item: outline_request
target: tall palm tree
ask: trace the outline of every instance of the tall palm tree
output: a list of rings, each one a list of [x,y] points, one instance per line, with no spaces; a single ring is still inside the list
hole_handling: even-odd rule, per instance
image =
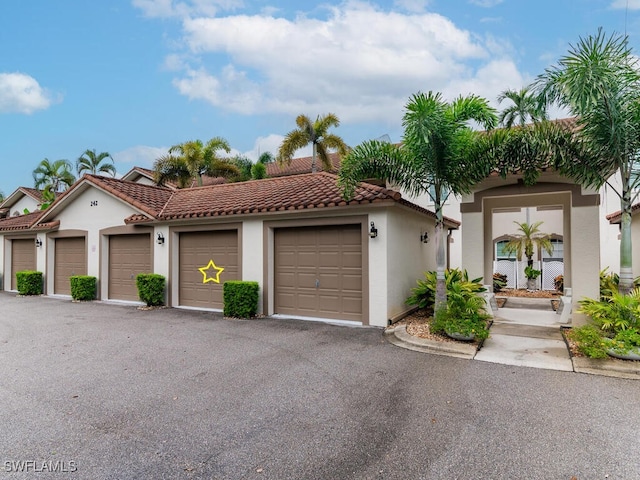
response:
[[[501,103],[507,99],[513,103],[507,107],[500,113],[499,118],[500,124],[507,128],[511,128],[515,123],[522,127],[529,122],[535,123],[539,121],[547,119],[547,115],[545,106],[533,92],[527,86],[518,91],[508,89],[502,92],[498,97],[498,102]]]
[[[510,240],[504,245],[504,252],[508,254],[515,254],[519,262],[525,256],[529,267],[533,266],[534,245],[539,250],[545,250],[551,255],[553,252],[553,245],[548,234],[542,233],[539,228],[543,222],[539,221],[532,224],[525,222],[521,222],[514,221],[518,227],[520,233],[510,236]]]
[[[227,141],[220,137],[214,137],[205,144],[200,140],[188,141],[171,147],[167,155],[162,156],[154,162],[154,177],[157,184],[162,185],[168,181],[175,181],[181,189],[187,186],[195,179],[198,185],[202,186],[202,175],[230,177],[239,174],[237,167],[227,159],[220,158],[217,152],[221,150],[228,153],[232,150]]]
[[[606,184],[619,196],[621,208],[620,279],[620,292],[627,293],[633,288],[631,231],[631,207],[638,197],[640,182],[640,172],[638,161],[640,150],[640,73],[638,59],[633,53],[626,36],[614,34],[607,36],[600,28],[597,34],[581,38],[575,46],[571,45],[568,53],[538,77],[535,86],[540,96],[548,102],[555,102],[577,116],[577,126],[573,148],[573,161],[564,163],[564,172],[584,185],[599,188]],[[608,181],[616,172],[621,180],[621,188]]]
[[[33,172],[34,183],[34,187],[38,189],[49,189],[53,192],[59,192],[71,186],[76,180],[72,172],[72,165],[68,160],[62,159],[51,162],[45,157],[40,163]]]
[[[315,173],[317,169],[316,164],[316,158],[319,157],[326,171],[330,171],[333,167],[329,157],[329,150],[336,150],[338,154],[341,158],[347,154],[348,148],[341,137],[334,134],[328,133],[329,128],[339,126],[340,122],[338,118],[335,114],[330,113],[322,116],[318,116],[313,123],[306,115],[299,115],[296,119],[297,129],[290,131],[285,137],[279,149],[277,160],[279,164],[290,163],[293,156],[296,151],[307,146],[311,143],[313,148],[312,159],[311,172]]]
[[[112,156],[107,152],[102,152],[97,154],[95,149],[92,150],[88,149],[76,160],[76,169],[79,177],[86,173],[97,175],[105,173],[115,177],[116,173],[116,169]],[[109,163],[105,160],[108,160],[112,163]]]
[[[445,269],[445,248],[443,207],[449,195],[468,193],[473,185],[487,175],[486,166],[477,165],[470,159],[482,158],[475,154],[480,135],[468,126],[469,120],[474,120],[490,130],[497,124],[496,112],[485,99],[475,96],[459,97],[450,103],[445,101],[439,93],[415,93],[406,105],[403,118],[404,136],[401,144],[397,145],[377,140],[366,141],[352,150],[343,161],[339,174],[338,182],[345,198],[351,197],[358,182],[368,178],[382,178],[405,190],[411,195],[428,194],[434,203],[436,216],[436,263],[437,267],[436,310],[446,306]]]

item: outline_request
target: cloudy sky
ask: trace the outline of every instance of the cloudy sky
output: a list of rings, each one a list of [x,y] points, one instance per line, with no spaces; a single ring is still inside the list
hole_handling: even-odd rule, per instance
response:
[[[7,196],[19,186],[33,186],[32,171],[43,158],[74,160],[87,148],[111,152],[120,174],[137,165],[148,167],[173,144],[192,139],[226,138],[236,152],[254,159],[263,151],[276,152],[283,135],[293,128],[296,115],[303,113],[311,117],[331,111],[343,122],[335,132],[352,145],[388,134],[394,142],[400,140],[403,107],[412,92],[435,90],[449,98],[474,93],[494,101],[501,91],[523,87],[567,51],[570,44],[602,27],[608,32],[628,33],[634,49],[639,50],[640,0],[362,0],[352,1],[322,0],[1,0],[0,13],[0,190]]]

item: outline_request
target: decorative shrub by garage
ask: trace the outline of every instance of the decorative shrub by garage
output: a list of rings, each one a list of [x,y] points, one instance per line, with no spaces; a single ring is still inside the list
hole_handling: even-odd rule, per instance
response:
[[[139,298],[149,306],[162,306],[165,302],[165,277],[159,274],[147,273],[141,273],[136,276],[136,282]]]
[[[96,295],[96,277],[83,275],[76,276],[71,276],[70,279],[71,295],[73,300],[84,301],[94,300]]]
[[[43,292],[43,276],[42,272],[25,270],[25,271],[16,272],[16,280],[18,293],[22,295],[41,295]]]
[[[224,315],[229,317],[244,318],[250,318],[255,316],[258,308],[259,290],[259,286],[258,282],[250,281],[228,281],[223,284],[223,293]]]

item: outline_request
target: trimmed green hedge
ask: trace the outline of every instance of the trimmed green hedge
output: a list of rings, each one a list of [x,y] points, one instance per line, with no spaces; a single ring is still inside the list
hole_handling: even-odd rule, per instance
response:
[[[70,276],[71,295],[74,300],[86,301],[89,300],[94,300],[96,295],[96,277],[83,275]]]
[[[24,295],[41,295],[43,292],[43,276],[42,272],[25,270],[23,271],[16,272],[16,281],[19,294]]]
[[[159,274],[147,273],[141,273],[136,276],[136,284],[139,298],[149,306],[160,306],[164,305],[165,297],[165,277]]]
[[[258,282],[248,281],[228,281],[223,284],[223,293],[224,315],[229,317],[244,318],[254,317],[257,313],[259,293],[259,286]]]

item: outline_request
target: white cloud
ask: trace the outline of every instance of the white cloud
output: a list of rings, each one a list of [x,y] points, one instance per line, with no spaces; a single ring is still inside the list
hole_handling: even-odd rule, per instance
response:
[[[187,17],[197,15],[215,16],[219,10],[233,10],[243,6],[243,0],[187,0],[183,1],[169,0],[132,0],[133,6],[142,10],[145,16],[150,17]]]
[[[616,9],[626,9],[627,7],[631,10],[640,10],[640,0],[614,0],[611,5],[611,8]]]
[[[55,101],[46,89],[42,88],[34,78],[28,75],[20,73],[0,73],[0,113],[17,113],[30,114],[38,110],[46,109]]]
[[[132,168],[134,166],[147,167],[151,167],[156,159],[161,156],[167,154],[169,147],[157,147],[138,145],[112,154],[115,163],[129,164]]]
[[[515,64],[506,58],[501,60],[494,60],[479,69],[474,77],[465,79],[454,80],[448,85],[444,92],[449,100],[460,94],[464,95],[475,94],[486,98],[494,107],[498,108],[497,97],[500,92],[507,89],[519,89],[530,83],[530,79],[525,78],[518,70]]]
[[[491,38],[483,40],[457,27],[447,18],[433,13],[407,14],[383,11],[363,2],[351,2],[338,7],[331,7],[329,16],[323,20],[300,15],[292,20],[266,15],[186,18],[183,23],[185,43],[189,46],[189,55],[200,57],[173,83],[181,93],[193,100],[200,99],[222,109],[245,114],[282,113],[290,115],[335,112],[343,121],[388,120],[391,112],[400,112],[409,95],[419,90],[445,90],[454,78],[461,82],[473,82],[490,57],[495,57],[495,43]],[[206,62],[213,57],[227,61],[227,66],[217,69]],[[179,64],[176,58],[171,58],[171,65]],[[467,66],[469,62],[480,65],[474,68]]]

